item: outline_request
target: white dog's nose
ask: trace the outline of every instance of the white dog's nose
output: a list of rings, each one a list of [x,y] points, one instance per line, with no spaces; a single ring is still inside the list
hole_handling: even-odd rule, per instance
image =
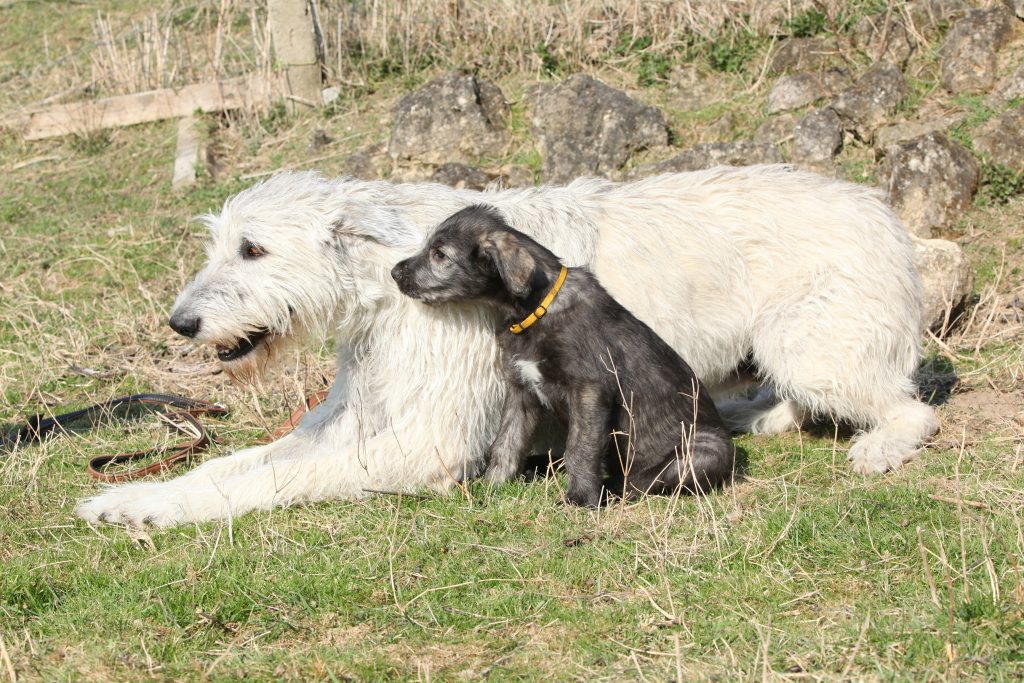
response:
[[[194,338],[198,332],[201,326],[201,319],[197,316],[181,312],[176,312],[170,317],[169,324],[174,331],[183,336],[189,338]]]

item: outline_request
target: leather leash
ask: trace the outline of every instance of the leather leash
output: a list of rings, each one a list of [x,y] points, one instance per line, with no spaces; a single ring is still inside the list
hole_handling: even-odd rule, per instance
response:
[[[125,406],[169,406],[176,409],[158,414],[162,420],[175,430],[193,438],[164,449],[151,449],[127,453],[97,456],[89,461],[88,472],[95,479],[106,482],[115,483],[136,479],[163,471],[187,459],[194,453],[205,449],[212,441],[206,430],[196,417],[203,414],[224,415],[228,410],[220,404],[168,394],[135,394],[118,398],[78,410],[54,416],[41,414],[30,417],[26,422],[2,435],[3,445],[10,446],[39,442],[55,431],[68,431],[74,423],[85,418],[94,423],[96,418]],[[106,465],[127,463],[145,457],[168,454],[161,459],[147,466],[116,473],[104,472]]]

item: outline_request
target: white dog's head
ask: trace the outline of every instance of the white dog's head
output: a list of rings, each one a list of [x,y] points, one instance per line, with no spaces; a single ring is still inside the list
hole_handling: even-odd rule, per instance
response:
[[[329,181],[312,172],[283,172],[227,200],[220,214],[201,217],[212,233],[207,246],[208,263],[180,293],[171,311],[170,326],[181,335],[216,347],[218,358],[232,375],[258,372],[282,341],[299,336],[325,333],[341,315],[351,316],[371,308],[393,288],[388,273],[395,260],[415,249],[423,238],[382,202],[374,201],[372,183],[346,189],[344,181]]]

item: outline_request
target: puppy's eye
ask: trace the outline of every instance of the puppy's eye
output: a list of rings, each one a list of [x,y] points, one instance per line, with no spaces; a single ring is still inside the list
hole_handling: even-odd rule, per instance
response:
[[[267,253],[262,247],[246,240],[241,244],[241,255],[243,259],[252,260],[260,258],[266,255]]]
[[[448,257],[439,249],[435,248],[430,251],[430,258],[432,262],[436,264],[440,264],[446,261]]]

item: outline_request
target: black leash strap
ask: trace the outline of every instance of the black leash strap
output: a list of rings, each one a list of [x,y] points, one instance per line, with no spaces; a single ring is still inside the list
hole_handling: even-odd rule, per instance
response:
[[[92,477],[101,481],[118,482],[144,477],[167,469],[205,448],[211,443],[211,438],[196,416],[205,414],[224,415],[228,411],[222,404],[168,394],[145,393],[121,397],[82,409],[54,416],[38,413],[0,436],[0,445],[12,450],[15,446],[41,442],[51,433],[71,431],[74,424],[84,420],[93,426],[103,415],[110,415],[120,408],[168,406],[174,409],[161,414],[162,419],[173,429],[190,437],[190,440],[162,449],[151,449],[137,452],[97,456],[89,461],[88,471]],[[108,473],[103,470],[108,464],[119,464],[166,453],[166,457],[145,467],[118,473]]]

